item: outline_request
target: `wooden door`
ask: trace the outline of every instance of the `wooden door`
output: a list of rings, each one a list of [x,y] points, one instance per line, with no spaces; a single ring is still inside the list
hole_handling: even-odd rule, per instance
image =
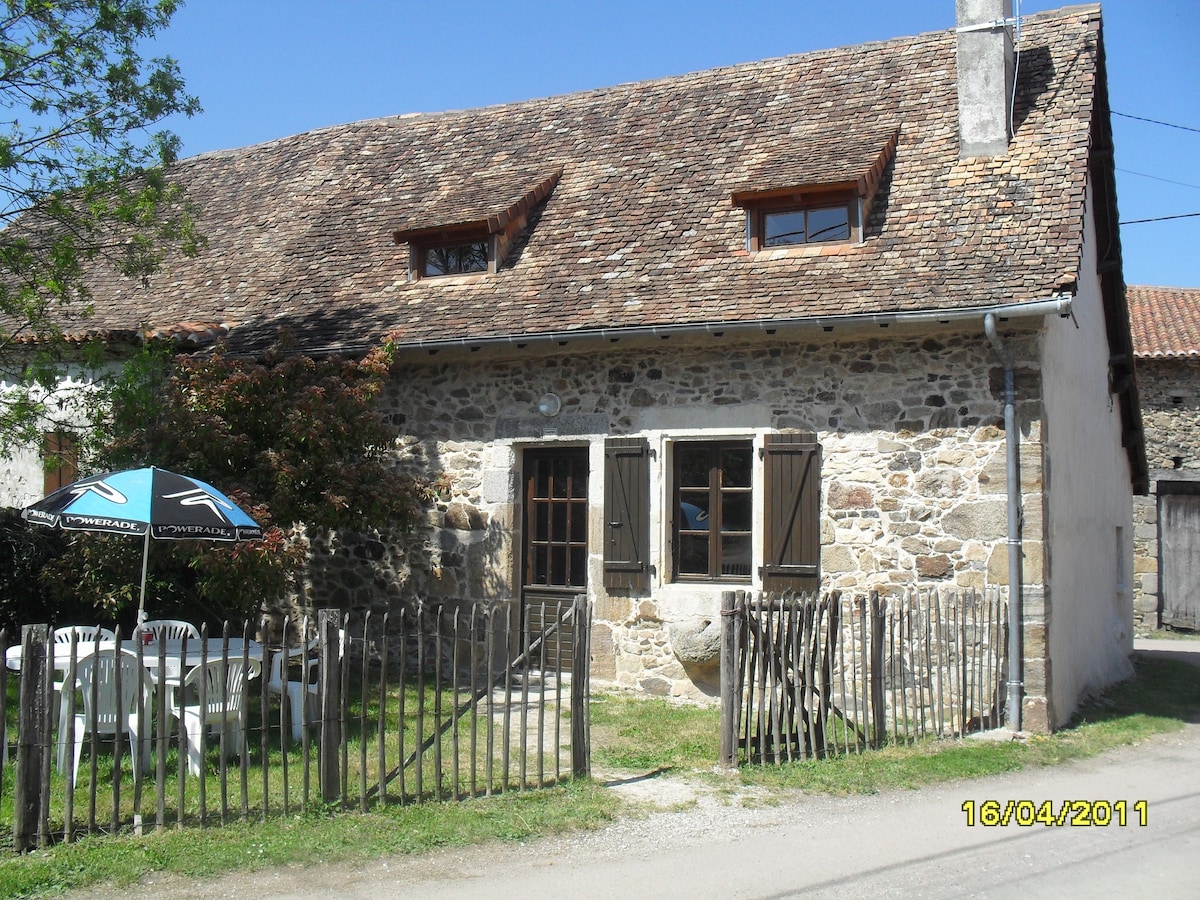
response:
[[[1159,483],[1160,566],[1163,625],[1200,631],[1200,494],[1194,492],[1200,485],[1179,485],[1179,492],[1172,486]]]
[[[523,633],[533,638],[562,617],[576,595],[587,592],[588,543],[588,448],[562,448],[527,451],[524,461],[524,501],[522,611]],[[545,668],[569,670],[572,657],[568,629],[562,629],[561,639],[546,640]],[[542,658],[538,652],[530,662],[535,669]]]

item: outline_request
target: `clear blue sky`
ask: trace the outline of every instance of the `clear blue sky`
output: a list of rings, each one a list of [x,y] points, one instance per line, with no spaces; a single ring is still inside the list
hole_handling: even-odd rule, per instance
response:
[[[206,112],[194,118],[169,123],[184,141],[184,155],[248,145],[333,124],[402,113],[460,109],[554,95],[796,53],[949,28],[954,24],[954,0],[453,0],[189,0],[151,50],[175,57]],[[1200,0],[1108,0],[1103,6],[1111,107],[1116,112],[1185,127],[1173,128],[1116,115],[1113,120],[1121,221],[1127,222],[1200,212]],[[1200,216],[1121,227],[1127,283],[1200,287]],[[1066,5],[1052,0],[1022,0],[1021,11],[1027,14]]]

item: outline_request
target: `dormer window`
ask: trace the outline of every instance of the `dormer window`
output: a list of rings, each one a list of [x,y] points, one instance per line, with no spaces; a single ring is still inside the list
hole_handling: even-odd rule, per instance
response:
[[[418,250],[420,277],[428,277],[489,272],[490,256],[489,249],[492,242],[488,239],[423,247]]]
[[[827,194],[810,197],[800,194],[758,203],[746,203],[748,214],[748,247],[752,252],[764,249],[817,243],[848,242],[860,239],[859,205],[856,198],[847,192],[839,194]]]
[[[864,224],[897,146],[900,130],[893,125],[851,136],[840,132],[816,132],[797,140],[788,152],[762,160],[754,169],[742,173],[742,185],[731,194],[732,203],[746,210],[746,248],[751,252],[793,248],[816,244],[862,242]]]
[[[505,173],[486,179],[466,179],[446,190],[433,191],[408,207],[408,220],[393,232],[394,243],[408,246],[408,272],[410,280],[451,276],[476,276],[499,271],[505,265],[515,241],[529,226],[531,213],[546,201],[561,177],[561,169],[546,175],[512,175]]]

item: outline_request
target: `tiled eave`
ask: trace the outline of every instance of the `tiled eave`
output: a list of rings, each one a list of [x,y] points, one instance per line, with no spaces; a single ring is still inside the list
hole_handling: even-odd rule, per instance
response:
[[[1200,358],[1200,288],[1182,288],[1147,286],[1127,286],[1126,290],[1135,357],[1145,359],[1185,359]]]

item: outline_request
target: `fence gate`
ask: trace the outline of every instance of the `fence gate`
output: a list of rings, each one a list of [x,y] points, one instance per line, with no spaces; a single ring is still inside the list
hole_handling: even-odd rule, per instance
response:
[[[947,594],[912,592],[900,597],[782,594],[753,595],[745,592],[726,592],[722,605],[721,689],[722,707],[721,763],[735,766],[741,753],[749,761],[774,762],[854,752],[892,742],[907,742],[928,736],[957,735],[999,726],[1002,717],[1006,636],[1004,608],[999,590],[984,595],[971,592]]]

